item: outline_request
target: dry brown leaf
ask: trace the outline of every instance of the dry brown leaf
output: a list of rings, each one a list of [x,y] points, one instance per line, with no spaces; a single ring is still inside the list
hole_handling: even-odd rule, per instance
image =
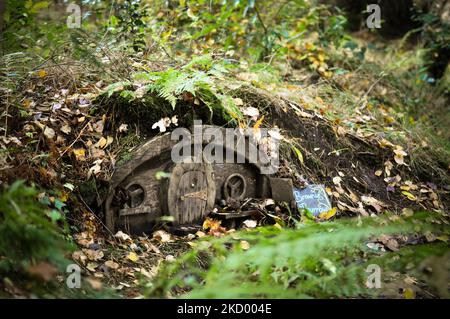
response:
[[[96,250],[83,248],[82,250],[83,252],[89,260],[93,260],[94,261],[102,259],[104,256],[104,254],[102,250]]]
[[[105,262],[105,264],[108,268],[113,269],[115,270],[119,268],[119,264],[111,260],[109,260]]]
[[[163,230],[159,230],[153,233],[153,238],[163,243],[168,242],[172,242],[171,235]]]

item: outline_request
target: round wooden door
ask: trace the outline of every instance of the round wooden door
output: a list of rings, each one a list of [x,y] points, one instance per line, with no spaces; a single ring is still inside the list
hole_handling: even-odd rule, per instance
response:
[[[208,163],[183,163],[175,165],[170,178],[168,193],[168,206],[170,215],[174,217],[174,224],[183,224],[192,223],[201,219],[213,209],[215,198],[215,185],[212,166]]]

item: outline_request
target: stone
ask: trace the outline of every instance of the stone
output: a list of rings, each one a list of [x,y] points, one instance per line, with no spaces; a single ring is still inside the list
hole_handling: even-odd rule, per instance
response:
[[[291,179],[289,178],[270,178],[271,194],[271,198],[276,201],[284,201],[289,203],[293,201],[294,200],[293,189],[293,183]]]

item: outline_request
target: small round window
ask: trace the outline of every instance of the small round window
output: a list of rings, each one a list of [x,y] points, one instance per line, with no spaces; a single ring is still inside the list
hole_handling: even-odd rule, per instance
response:
[[[127,187],[128,196],[128,200],[127,203],[130,208],[134,208],[140,206],[143,202],[145,198],[145,192],[142,186],[138,184],[131,184],[131,185]]]

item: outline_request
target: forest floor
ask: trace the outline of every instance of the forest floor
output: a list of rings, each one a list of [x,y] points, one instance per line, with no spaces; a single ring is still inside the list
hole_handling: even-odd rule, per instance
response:
[[[300,221],[317,223],[348,217],[362,218],[390,213],[390,219],[395,220],[409,217],[420,211],[434,212],[433,222],[449,226],[448,212],[450,205],[450,177],[448,115],[441,117],[448,106],[448,99],[430,87],[414,93],[429,104],[423,109],[435,109],[427,118],[420,109],[415,117],[406,113],[404,106],[411,99],[409,86],[402,79],[415,61],[415,51],[402,48],[388,51],[383,48],[373,48],[366,53],[367,59],[359,65],[354,52],[348,50],[346,59],[338,58],[317,48],[309,47],[307,59],[292,59],[289,63],[278,65],[263,64],[251,65],[243,63],[218,77],[211,75],[213,90],[231,98],[243,115],[256,108],[258,118],[245,117],[237,122],[240,127],[253,127],[257,124],[279,128],[283,137],[281,148],[281,169],[276,176],[292,178],[296,187],[303,187],[307,184],[324,184],[335,209],[322,217],[298,216]],[[158,105],[159,101],[149,100],[148,93],[139,94],[140,83],[106,82],[98,72],[80,62],[59,56],[47,61],[33,71],[24,71],[20,93],[2,92],[4,99],[18,99],[22,106],[10,109],[5,130],[0,139],[1,155],[0,179],[5,185],[21,179],[33,182],[42,189],[39,198],[47,200],[48,205],[65,215],[70,227],[69,233],[78,248],[68,257],[80,265],[93,290],[106,289],[130,298],[142,297],[142,287],[156,277],[162,264],[171,263],[198,244],[198,238],[232,236],[237,230],[224,227],[216,220],[207,218],[197,233],[184,236],[171,235],[164,226],[150,234],[131,237],[122,232],[112,234],[104,227],[102,205],[114,169],[132,156],[133,148],[160,133],[152,125],[164,117],[177,116],[179,126],[188,125],[192,111],[211,124],[225,125],[223,119],[216,119],[202,100],[185,92],[176,107],[146,110],[149,105]],[[402,246],[438,242],[448,244],[448,235],[425,232],[417,238],[392,235],[379,236],[366,243],[369,248],[378,251],[397,252]],[[397,274],[385,296],[404,298],[414,294],[423,297],[434,297],[435,292],[420,281],[405,274]],[[135,72],[165,71],[167,64],[134,57],[132,63],[111,54],[103,66],[108,70],[125,67]],[[276,227],[290,227],[290,216],[282,203],[251,202],[267,213]],[[1,286],[8,296],[31,296],[20,283]],[[44,263],[41,268],[34,269],[34,275],[45,277],[52,267]],[[244,229],[262,225],[266,219],[256,218],[254,223],[240,226]],[[248,241],[238,240],[244,250],[249,250]],[[357,35],[359,41],[369,41],[366,35]],[[185,62],[170,66],[178,69],[190,61]],[[5,64],[13,69],[15,62],[11,60]],[[314,70],[309,67],[312,63],[320,66]],[[131,89],[132,99],[124,98]],[[28,57],[14,57],[15,61]],[[212,62],[223,57],[213,57]]]

